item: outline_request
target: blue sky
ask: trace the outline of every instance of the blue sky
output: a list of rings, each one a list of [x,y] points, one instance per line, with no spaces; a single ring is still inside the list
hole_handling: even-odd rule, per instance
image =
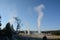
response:
[[[7,22],[12,21],[13,23],[11,24],[14,24],[14,28],[16,28],[16,24],[15,20],[11,19],[14,17],[19,17],[20,18],[23,25],[23,27],[21,24],[21,30],[27,30],[27,28],[31,30],[37,30],[38,28],[37,29],[37,24],[38,14],[34,8],[42,4],[43,6],[44,4],[44,9],[42,10],[43,14],[43,15],[40,26],[40,31],[41,31],[45,30],[43,31],[50,30],[60,30],[60,0],[0,0],[0,13],[2,17],[2,21],[1,19],[2,22],[2,26],[0,27],[4,28]]]

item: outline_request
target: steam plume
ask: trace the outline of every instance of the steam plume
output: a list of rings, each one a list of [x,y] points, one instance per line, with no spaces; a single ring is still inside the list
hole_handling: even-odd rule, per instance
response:
[[[38,15],[37,23],[38,29],[38,33],[40,33],[40,29],[41,21],[43,17],[42,7],[43,9],[44,7],[44,5],[42,4],[38,6],[34,9],[37,11]]]
[[[9,21],[12,25],[15,21],[14,17],[17,17],[17,13],[16,15],[15,11],[13,11],[10,13],[10,17]]]

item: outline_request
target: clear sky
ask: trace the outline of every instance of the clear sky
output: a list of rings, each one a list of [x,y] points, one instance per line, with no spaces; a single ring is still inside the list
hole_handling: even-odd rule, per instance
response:
[[[1,19],[2,23],[2,26],[0,27],[4,28],[7,22],[11,21],[12,24],[12,21],[14,25],[13,25],[15,29],[16,27],[16,23],[14,19],[11,18],[15,17],[19,17],[17,18],[21,19],[21,21],[23,25],[21,25],[21,30],[27,30],[28,27],[30,30],[37,30],[37,22],[38,16],[38,12],[36,12],[35,8],[41,5],[44,5],[44,9],[42,10],[43,14],[43,16],[40,22],[40,31],[41,31],[45,30],[43,31],[50,30],[60,30],[60,0],[0,0],[0,14],[2,17],[2,21]]]

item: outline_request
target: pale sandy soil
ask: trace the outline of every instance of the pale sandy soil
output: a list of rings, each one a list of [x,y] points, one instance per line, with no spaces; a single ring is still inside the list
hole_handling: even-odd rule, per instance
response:
[[[29,34],[31,35],[23,34],[19,34],[19,35],[31,37],[38,38],[43,38],[44,34]],[[46,35],[48,39],[60,39],[60,36],[52,35]]]

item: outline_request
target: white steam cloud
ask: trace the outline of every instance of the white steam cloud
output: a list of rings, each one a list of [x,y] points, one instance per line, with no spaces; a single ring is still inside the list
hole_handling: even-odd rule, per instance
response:
[[[38,15],[37,23],[38,29],[38,33],[40,33],[40,29],[41,21],[43,17],[42,7],[43,9],[44,7],[44,5],[42,4],[38,6],[34,9],[37,11]]]
[[[10,18],[9,21],[12,25],[15,21],[14,17],[17,17],[17,13],[14,9],[10,14]]]
[[[13,17],[17,17],[17,13],[19,13],[17,12],[16,4],[13,3],[11,4],[10,3],[7,4],[7,3],[0,3],[0,12],[2,16],[2,24],[4,24],[2,26],[4,25],[5,26],[6,23],[8,22],[10,22],[11,24],[13,24],[15,20],[13,19]],[[2,28],[3,28],[3,27]]]

